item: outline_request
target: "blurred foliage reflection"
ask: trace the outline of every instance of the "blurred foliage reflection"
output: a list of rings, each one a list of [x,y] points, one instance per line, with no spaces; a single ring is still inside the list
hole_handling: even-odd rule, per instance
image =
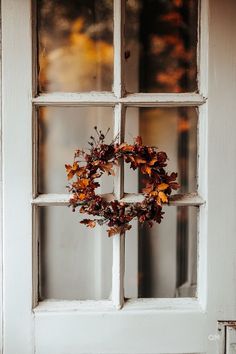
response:
[[[113,4],[112,0],[90,0],[86,1],[78,0],[69,1],[63,0],[41,0],[37,2],[38,6],[38,51],[39,55],[38,59],[39,73],[39,92],[46,92],[61,91],[70,92],[99,90],[111,90],[113,78]]]
[[[126,73],[127,91],[132,92],[191,92],[197,90],[197,64],[196,60],[197,46],[197,28],[198,0],[128,0],[126,14]]]

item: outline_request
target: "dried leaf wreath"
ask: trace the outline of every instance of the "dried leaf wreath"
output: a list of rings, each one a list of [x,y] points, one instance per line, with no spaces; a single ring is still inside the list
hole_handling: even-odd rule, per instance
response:
[[[136,138],[133,145],[125,143],[118,144],[115,139],[109,144],[104,143],[106,135],[95,127],[96,136],[91,136],[88,144],[90,145],[89,152],[82,150],[78,150],[75,152],[73,165],[65,164],[68,180],[74,179],[68,188],[72,195],[69,202],[74,211],[79,206],[79,213],[85,213],[97,218],[89,219],[84,219],[80,222],[88,227],[94,228],[98,224],[100,225],[107,224],[109,228],[107,231],[109,236],[124,232],[132,227],[130,223],[135,217],[141,223],[147,222],[149,226],[152,226],[154,221],[160,223],[163,216],[162,205],[168,203],[171,192],[179,188],[179,184],[175,182],[177,177],[177,173],[168,174],[165,169],[167,165],[167,154],[154,147],[146,146],[142,144],[142,140],[140,136]],[[105,172],[109,175],[115,175],[114,168],[120,159],[129,164],[133,170],[140,169],[141,173],[145,176],[145,187],[142,191],[144,198],[142,202],[130,203],[116,200],[108,201],[94,191],[100,186],[98,180]]]

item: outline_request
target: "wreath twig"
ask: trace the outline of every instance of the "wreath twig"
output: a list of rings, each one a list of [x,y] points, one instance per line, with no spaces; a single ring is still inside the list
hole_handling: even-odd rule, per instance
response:
[[[130,222],[135,218],[142,224],[146,221],[150,227],[155,222],[160,223],[163,216],[162,205],[168,203],[172,190],[177,190],[180,186],[176,181],[177,173],[168,174],[165,169],[167,165],[167,154],[153,147],[143,145],[141,137],[137,137],[132,145],[125,143],[118,144],[115,139],[109,144],[105,143],[106,134],[104,134],[95,127],[96,136],[91,136],[88,143],[90,147],[87,153],[83,150],[76,150],[73,165],[65,164],[68,180],[74,179],[68,188],[72,195],[68,204],[72,206],[73,212],[79,206],[79,213],[85,213],[97,218],[89,219],[83,219],[81,223],[93,228],[97,225],[108,224],[108,237],[119,233],[123,233],[131,228]],[[100,186],[98,180],[105,172],[109,175],[115,175],[114,167],[117,166],[119,159],[123,159],[126,164],[127,162],[134,171],[139,168],[145,179],[145,186],[142,191],[144,198],[142,202],[130,203],[117,200],[108,201],[94,191]]]

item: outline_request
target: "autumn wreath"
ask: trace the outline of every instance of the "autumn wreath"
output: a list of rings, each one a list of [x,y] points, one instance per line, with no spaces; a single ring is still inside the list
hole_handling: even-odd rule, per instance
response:
[[[165,169],[167,165],[167,156],[165,152],[159,151],[156,147],[152,147],[143,145],[141,137],[137,137],[132,145],[125,143],[118,144],[115,139],[109,144],[105,143],[106,134],[104,134],[95,127],[95,136],[91,136],[89,142],[90,147],[86,153],[84,150],[76,150],[73,165],[65,164],[68,180],[74,179],[68,187],[72,195],[68,204],[73,207],[73,212],[79,206],[79,213],[85,213],[97,218],[89,219],[83,219],[81,223],[93,228],[97,224],[101,225],[107,224],[109,228],[107,231],[109,236],[119,233],[123,233],[131,228],[130,222],[135,218],[142,224],[146,221],[150,227],[154,222],[160,223],[163,216],[162,205],[168,203],[171,192],[179,188],[179,184],[175,182],[177,177],[177,173],[168,174]],[[120,159],[129,164],[133,170],[139,169],[145,178],[144,182],[146,186],[142,189],[143,201],[134,203],[129,203],[117,200],[109,201],[95,193],[96,188],[100,186],[98,180],[104,172],[110,175],[115,175],[114,168]]]

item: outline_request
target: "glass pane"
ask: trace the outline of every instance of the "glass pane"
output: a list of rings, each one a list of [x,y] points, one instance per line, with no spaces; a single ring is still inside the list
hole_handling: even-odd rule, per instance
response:
[[[136,223],[139,232],[135,234],[126,234],[126,258],[130,261],[126,264],[125,281],[125,295],[128,299],[137,297],[144,298],[163,298],[186,297],[196,297],[197,275],[197,221],[198,207],[164,207],[165,214],[161,224],[155,224],[151,229],[147,226],[140,226]]]
[[[170,172],[178,172],[178,177],[177,179],[181,186],[177,193],[193,192],[197,190],[197,124],[198,118],[196,109],[191,107],[167,108],[140,108],[128,107],[126,114],[126,130],[125,141],[133,144],[134,136],[141,135],[144,144],[157,147],[162,151],[166,152],[169,159],[167,169]],[[136,193],[142,190],[144,177],[139,175],[138,171],[131,170],[129,166],[125,163],[125,192],[130,193]]]
[[[113,0],[91,0],[87,1],[81,0],[37,0],[38,8],[38,86],[39,92],[52,92],[57,91],[74,92],[95,90],[100,91],[106,90],[111,92],[113,79]]]
[[[83,218],[82,214],[72,212],[72,210],[64,206],[65,207],[43,207],[39,208],[39,225],[40,253],[40,299],[54,299],[75,300],[98,299],[107,299],[110,297],[112,276],[112,240],[107,237],[106,228],[100,227],[93,229],[89,229],[79,223]]]
[[[192,92],[197,90],[197,28],[198,0],[127,0],[126,13],[126,50],[125,54],[126,62],[126,88],[128,92]]]
[[[89,149],[88,141],[90,136],[94,134],[94,126],[96,126],[105,133],[110,126],[110,130],[107,135],[106,140],[109,144],[113,138],[113,111],[112,107],[92,107],[43,107],[39,109],[38,117],[39,123],[39,146],[38,189],[39,193],[68,193],[66,186],[68,182],[66,177],[65,164],[72,164],[75,150],[79,148]],[[101,188],[96,190],[99,193],[111,193],[113,190],[113,178],[104,174],[100,180]]]

